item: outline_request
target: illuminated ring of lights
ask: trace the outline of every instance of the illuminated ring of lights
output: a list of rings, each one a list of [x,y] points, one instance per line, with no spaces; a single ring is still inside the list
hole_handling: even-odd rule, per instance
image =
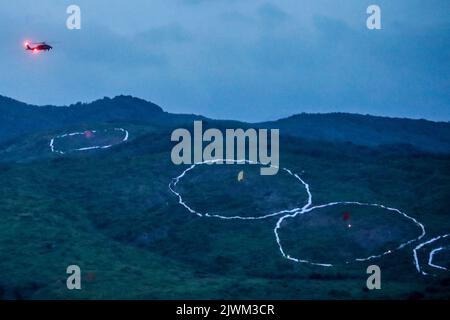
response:
[[[54,146],[54,144],[57,139],[74,136],[83,135],[86,133],[84,132],[77,132],[60,135],[57,136],[51,139],[50,142],[49,146],[51,150],[51,152],[60,154],[62,155],[67,153],[68,152],[81,151],[85,151],[97,149],[107,149],[112,147],[113,146],[127,141],[129,137],[129,132],[126,130],[122,128],[115,128],[112,130],[116,131],[120,131],[124,133],[124,137],[122,141],[116,144],[111,145],[99,146],[86,147],[82,148],[73,149],[63,152],[65,151],[57,150]],[[89,132],[95,133],[98,131],[96,130],[93,130]],[[108,132],[108,129],[103,130]]]
[[[309,191],[309,187],[307,183],[296,174],[290,170],[285,168],[280,169],[297,179],[304,188],[307,193],[308,197],[307,203],[303,207],[299,208],[295,208],[290,210],[284,210],[272,213],[262,216],[252,216],[248,217],[236,216],[225,216],[217,214],[205,213],[201,213],[191,208],[183,199],[180,193],[179,193],[174,189],[179,182],[186,174],[197,166],[202,165],[209,164],[213,164],[219,162],[232,162],[236,164],[255,164],[264,165],[258,162],[247,160],[214,159],[216,160],[208,160],[201,162],[195,163],[185,170],[177,177],[173,179],[169,186],[171,192],[178,197],[178,203],[181,205],[191,213],[201,217],[216,218],[226,220],[260,220],[265,219],[283,214],[293,213],[306,208],[311,205],[312,197]],[[271,165],[270,166],[271,168],[275,168],[279,169],[281,168]]]
[[[395,248],[386,251],[382,253],[377,255],[373,255],[363,258],[357,258],[353,260],[347,261],[346,260],[345,264],[356,262],[360,262],[367,261],[385,256],[403,248],[411,243],[419,240],[424,237],[426,233],[423,225],[414,218],[409,216],[397,209],[388,207],[378,204],[372,204],[356,202],[333,202],[327,204],[306,208],[293,214],[284,216],[279,219],[274,230],[279,249],[284,258],[295,262],[327,267],[332,267],[336,265],[334,264],[319,262],[314,262],[307,260],[292,257],[284,252],[278,232],[281,227],[282,222],[286,219],[290,218],[294,218],[300,215],[312,212],[314,210],[337,205],[350,205],[367,206],[376,207],[387,210],[394,213],[399,214],[415,223],[421,230],[421,234],[417,237],[402,243]]]
[[[445,234],[433,238],[416,246],[413,251],[414,263],[417,270],[417,271],[423,275],[429,275],[428,273],[424,271],[419,262],[418,253],[419,249],[420,250],[426,246],[428,246],[436,241],[447,238],[450,238],[450,234]],[[441,246],[430,251],[427,265],[433,268],[438,269],[444,270],[448,271],[448,269],[440,266],[434,265],[432,262],[435,251],[436,253],[438,250],[449,249]]]
[[[371,204],[356,202],[334,202],[322,205],[312,207],[312,194],[308,183],[307,183],[296,174],[292,173],[289,169],[281,168],[299,180],[303,185],[308,195],[308,202],[304,207],[295,209],[282,211],[258,217],[246,217],[236,216],[230,217],[218,215],[212,215],[207,213],[203,214],[196,211],[191,208],[184,202],[182,196],[174,190],[178,183],[187,173],[198,165],[209,164],[217,162],[223,162],[227,161],[236,163],[259,164],[258,162],[243,160],[216,159],[197,163],[192,165],[181,173],[179,176],[173,179],[169,186],[170,191],[178,197],[178,203],[190,212],[200,217],[208,217],[217,218],[225,220],[231,220],[235,219],[242,220],[259,220],[280,215],[281,214],[287,213],[278,220],[274,229],[275,238],[282,256],[286,259],[298,263],[303,263],[325,267],[334,267],[334,264],[313,262],[292,257],[284,252],[278,232],[283,221],[288,218],[294,218],[298,215],[308,213],[316,209],[334,205],[347,204],[378,207],[401,215],[415,223],[421,230],[421,234],[416,238],[406,241],[395,248],[384,252],[378,255],[374,255],[364,258],[358,258],[344,263],[367,261],[385,256],[401,249],[412,243],[421,239],[426,235],[425,226],[414,218],[397,209],[384,206],[380,204]],[[275,166],[270,166],[276,168]]]
[[[433,249],[430,253],[429,258],[428,265],[434,268],[440,269],[443,270],[448,271],[448,269],[449,268],[438,265],[437,265],[433,263],[434,255],[437,253],[445,250],[446,251],[450,250],[450,248],[448,247],[438,247],[440,248]]]

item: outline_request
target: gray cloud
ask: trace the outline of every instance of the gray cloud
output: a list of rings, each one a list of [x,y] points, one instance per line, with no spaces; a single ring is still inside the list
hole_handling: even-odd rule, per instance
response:
[[[150,29],[141,33],[135,37],[135,41],[143,41],[148,43],[152,45],[159,45],[167,43],[179,43],[186,42],[191,40],[191,35],[184,29],[178,24],[171,24],[169,25],[161,26]]]
[[[269,2],[262,5],[258,8],[258,13],[262,19],[263,19],[266,24],[275,25],[276,25],[283,22],[288,18],[288,14],[284,11],[274,4]]]

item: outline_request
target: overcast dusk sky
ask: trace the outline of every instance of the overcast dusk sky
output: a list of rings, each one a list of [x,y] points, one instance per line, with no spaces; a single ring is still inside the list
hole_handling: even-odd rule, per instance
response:
[[[195,113],[215,118],[227,118],[250,121],[270,120],[302,112],[332,112],[336,111],[450,121],[450,1],[446,0],[344,0],[282,0],[274,1],[240,0],[16,0],[0,2],[0,94],[29,103],[65,105],[80,101],[87,102],[107,96],[127,94],[150,100],[170,112]],[[71,4],[80,5],[83,24],[81,30],[67,30],[66,25],[66,8]],[[382,30],[366,29],[367,7],[372,4],[380,5],[382,12]],[[54,46],[53,52],[34,55],[24,50],[23,43],[26,39],[34,41],[47,41]]]

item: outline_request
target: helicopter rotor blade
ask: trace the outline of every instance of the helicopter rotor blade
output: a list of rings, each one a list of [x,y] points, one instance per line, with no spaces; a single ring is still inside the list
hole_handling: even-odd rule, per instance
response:
[[[32,42],[29,44],[37,45],[52,44],[57,44],[61,42],[58,41],[45,41],[41,42]]]

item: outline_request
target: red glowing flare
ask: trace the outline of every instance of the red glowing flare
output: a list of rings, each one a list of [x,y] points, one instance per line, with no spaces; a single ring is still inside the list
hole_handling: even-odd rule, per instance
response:
[[[350,220],[351,215],[350,214],[349,212],[344,212],[343,215],[343,220],[346,221]]]
[[[95,276],[96,276],[94,272],[88,272],[87,275],[87,279],[90,283],[91,282],[95,280]]]
[[[87,139],[89,139],[93,137],[93,132],[88,130],[89,131],[85,131],[84,134]]]

